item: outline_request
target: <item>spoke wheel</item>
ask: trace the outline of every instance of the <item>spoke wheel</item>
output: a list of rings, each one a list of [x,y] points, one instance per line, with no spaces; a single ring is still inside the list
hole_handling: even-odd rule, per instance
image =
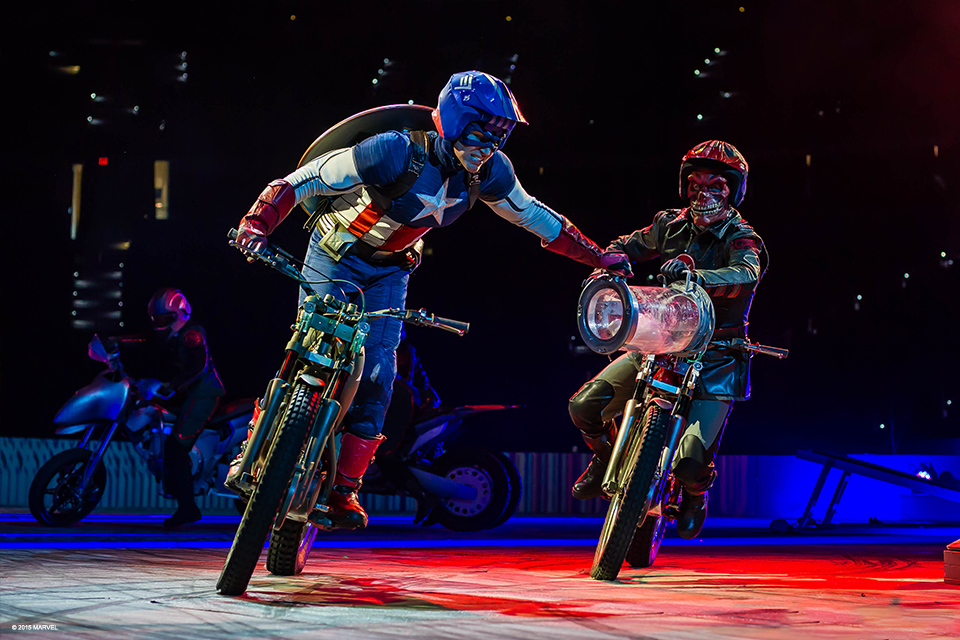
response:
[[[81,495],[80,486],[92,452],[85,449],[71,449],[56,454],[39,469],[29,489],[29,507],[32,514],[40,524],[48,526],[69,526],[83,519],[96,507],[102,497],[106,484],[106,471],[101,459],[85,491]]]
[[[638,528],[645,516],[644,507],[666,439],[669,415],[653,402],[646,407],[641,433],[630,445],[623,460],[620,489],[612,498],[597,547],[591,572],[591,577],[598,580],[614,580],[618,575]]]
[[[294,469],[321,406],[321,395],[318,389],[299,383],[293,391],[274,442],[270,446],[266,462],[246,508],[217,584],[217,591],[224,595],[239,595],[244,592],[255,569],[266,541],[270,533],[280,505],[287,492]]]

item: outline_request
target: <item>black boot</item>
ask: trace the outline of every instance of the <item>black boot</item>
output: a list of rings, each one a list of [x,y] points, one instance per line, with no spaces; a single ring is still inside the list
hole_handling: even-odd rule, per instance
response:
[[[587,468],[572,487],[572,494],[575,499],[585,500],[595,498],[604,495],[601,486],[610,458],[616,435],[616,431],[613,423],[608,423],[604,432],[592,435],[582,434],[584,441],[594,454]]]
[[[707,514],[708,492],[704,491],[700,493],[691,493],[684,488],[677,518],[677,532],[680,537],[686,539],[693,539],[700,535]]]
[[[178,505],[176,512],[163,521],[164,528],[173,528],[201,520],[202,514],[195,502],[193,488],[192,465],[189,453],[178,444],[168,439],[164,448],[164,455],[170,490]]]
[[[707,492],[716,480],[717,475],[714,463],[715,449],[707,450],[697,435],[689,434],[682,439],[678,449],[679,459],[674,463],[673,474],[683,487],[682,497],[677,518],[677,530],[680,538],[691,539],[699,536],[706,518],[708,497]]]

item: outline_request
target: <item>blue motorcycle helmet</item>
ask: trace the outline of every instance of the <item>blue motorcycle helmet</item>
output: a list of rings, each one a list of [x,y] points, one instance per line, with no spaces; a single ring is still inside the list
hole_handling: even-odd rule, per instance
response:
[[[453,74],[439,95],[438,106],[432,111],[432,118],[438,132],[443,139],[452,142],[458,140],[471,123],[481,123],[500,132],[495,148],[501,148],[517,122],[527,124],[511,91],[503,81],[489,74],[477,71],[467,71]]]

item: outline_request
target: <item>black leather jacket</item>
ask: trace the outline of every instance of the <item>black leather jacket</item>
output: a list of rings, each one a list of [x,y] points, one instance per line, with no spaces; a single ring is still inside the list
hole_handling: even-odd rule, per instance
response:
[[[202,326],[194,322],[188,322],[178,333],[166,342],[165,347],[169,361],[176,368],[176,375],[166,383],[177,392],[178,396],[188,394],[192,397],[221,397],[226,393],[208,349],[206,333]]]
[[[698,280],[710,296],[716,311],[716,330],[713,338],[746,338],[749,313],[756,287],[766,268],[766,252],[761,238],[736,210],[728,217],[704,229],[693,224],[687,209],[671,209],[657,213],[651,225],[615,240],[607,249],[625,252],[633,262],[645,262],[659,257],[666,261],[686,252],[695,259]],[[750,397],[749,356],[739,351],[720,347],[710,347],[704,357],[700,383],[695,396],[704,399],[745,400]]]

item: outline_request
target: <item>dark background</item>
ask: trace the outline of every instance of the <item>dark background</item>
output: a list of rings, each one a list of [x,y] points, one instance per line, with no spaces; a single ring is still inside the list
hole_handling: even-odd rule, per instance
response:
[[[751,164],[747,197],[739,209],[765,239],[772,263],[755,299],[750,337],[792,350],[788,360],[754,359],[754,398],[737,406],[725,437],[724,453],[791,453],[801,446],[853,452],[941,451],[960,435],[958,372],[960,222],[960,3],[947,0],[912,2],[825,1],[636,3],[492,2],[303,2],[235,3],[192,1],[40,3],[6,10],[1,47],[3,300],[0,385],[3,435],[50,436],[57,407],[100,369],[84,355],[92,329],[73,329],[74,274],[109,271],[122,262],[122,327],[104,322],[95,329],[106,334],[145,329],[145,302],[159,285],[179,286],[208,330],[214,356],[231,395],[257,395],[278,367],[295,313],[296,285],[243,259],[224,239],[267,182],[292,170],[311,140],[334,123],[363,109],[411,100],[431,106],[450,73],[475,68],[509,80],[530,125],[517,128],[506,149],[526,190],[568,217],[600,244],[647,224],[658,209],[684,206],[676,191],[682,153],[703,140],[720,138],[736,144]],[[486,419],[480,431],[487,444],[504,450],[567,451],[581,443],[566,415],[566,399],[607,360],[576,348],[575,307],[586,268],[540,249],[536,238],[504,222],[481,205],[450,228],[429,233],[424,263],[411,278],[408,304],[473,323],[467,338],[415,328],[408,331],[440,396],[449,403],[519,403],[526,408]],[[153,161],[170,161],[170,220],[154,220]],[[79,238],[70,240],[71,164],[85,164]],[[302,255],[307,240],[299,210],[273,235],[273,242]],[[641,264],[635,277],[643,282],[657,267]]]

